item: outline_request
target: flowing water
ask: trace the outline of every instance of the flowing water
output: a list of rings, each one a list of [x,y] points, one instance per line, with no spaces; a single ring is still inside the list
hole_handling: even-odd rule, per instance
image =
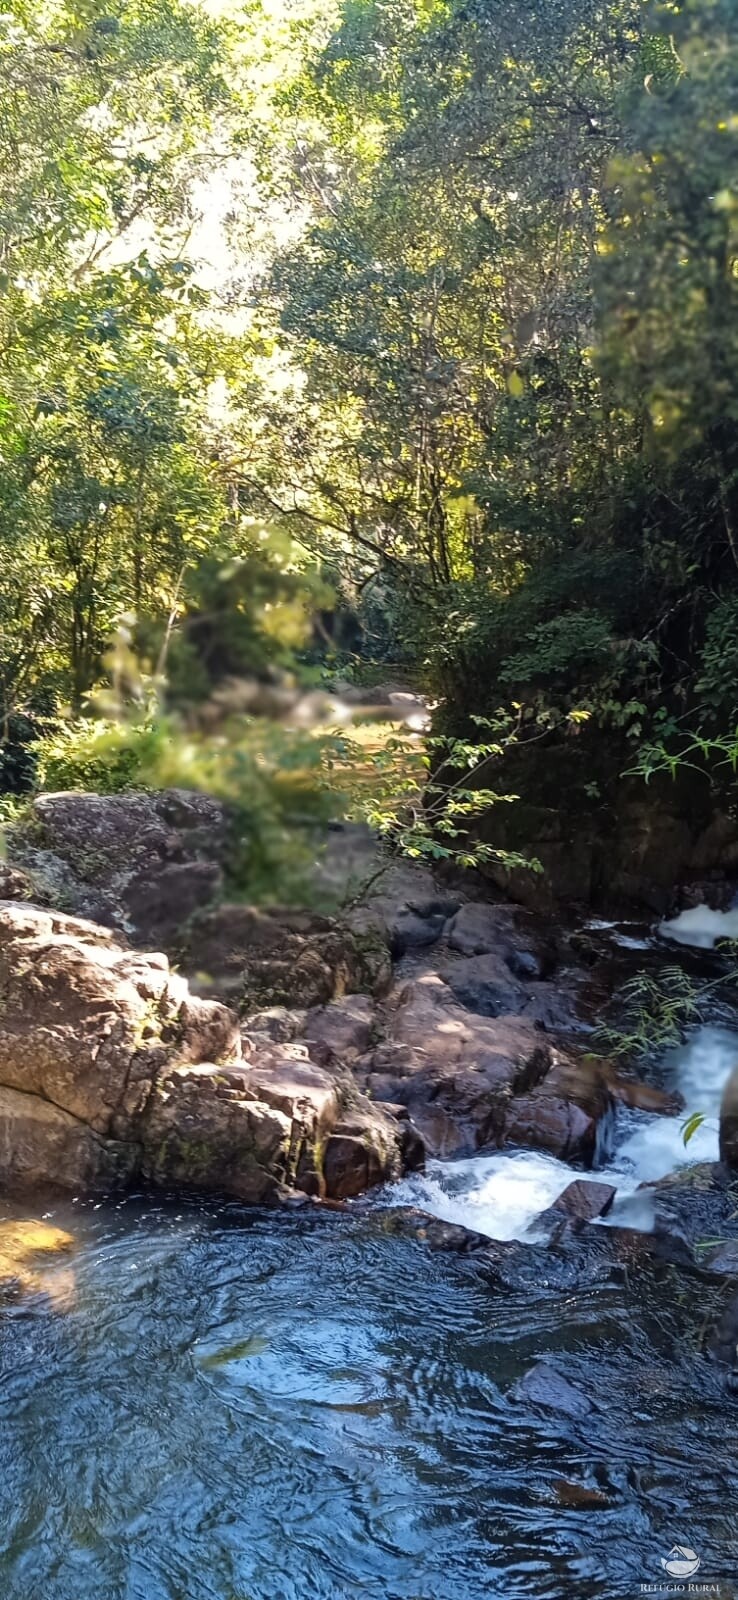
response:
[[[696,1578],[724,1597],[738,1595],[738,1403],[699,1350],[705,1319],[716,1312],[715,1292],[663,1263],[650,1263],[615,1282],[559,1291],[537,1281],[523,1293],[501,1292],[474,1258],[439,1255],[392,1231],[380,1204],[348,1214],[248,1211],[234,1205],[161,1203],[135,1197],[116,1204],[46,1203],[47,1220],[74,1236],[73,1251],[39,1270],[40,1283],[0,1313],[0,1600],[490,1600],[613,1600],[668,1581],[661,1564],[675,1543],[694,1549],[702,1563]],[[738,1034],[718,1026],[701,1029],[663,1064],[665,1079],[681,1086],[690,1110],[704,1108],[710,1121],[686,1153],[675,1120],[622,1113],[606,1168],[627,1208],[641,1179],[714,1152],[719,1091],[738,1049]],[[458,1162],[399,1194],[492,1233],[518,1236],[574,1174],[560,1163],[520,1154]],[[564,1405],[523,1397],[515,1385],[542,1358],[572,1385]],[[7,1202],[2,1216],[22,1220],[32,1212]]]
[[[620,1113],[616,1128],[614,1153],[599,1166],[596,1177],[618,1191],[607,1223],[649,1229],[653,1221],[653,1206],[647,1194],[638,1193],[639,1185],[652,1182],[690,1163],[718,1160],[719,1107],[725,1083],[738,1062],[738,1030],[715,1024],[694,1028],[687,1041],[664,1055],[661,1071],[665,1084],[679,1091],[690,1114],[699,1111],[706,1118],[686,1146],[683,1137],[684,1114],[668,1117],[636,1112]],[[400,1198],[446,1220],[501,1240],[535,1236],[535,1219],[582,1173],[555,1158],[533,1151],[479,1155],[458,1161],[429,1163],[425,1174],[406,1180],[399,1189]]]

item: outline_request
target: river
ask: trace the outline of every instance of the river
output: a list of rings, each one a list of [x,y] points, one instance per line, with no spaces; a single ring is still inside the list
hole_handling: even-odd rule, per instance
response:
[[[699,1333],[714,1306],[699,1281],[655,1263],[612,1284],[501,1293],[475,1259],[432,1252],[387,1230],[386,1201],[407,1200],[496,1236],[521,1236],[574,1172],[533,1154],[500,1154],[446,1165],[349,1214],[249,1211],[233,1204],[156,1202],[142,1195],[106,1204],[33,1198],[33,1212],[74,1235],[74,1252],[45,1268],[41,1289],[4,1307],[0,1340],[1,1600],[483,1600],[588,1600],[638,1594],[642,1584],[669,1585],[662,1566],[674,1544],[688,1546],[702,1562],[696,1578],[726,1597],[738,1594],[738,1432],[724,1374],[698,1354]],[[738,1053],[738,1032],[723,1020],[705,1024],[662,1062],[662,1073],[708,1121],[686,1151],[675,1119],[621,1111],[605,1164],[629,1223],[650,1225],[637,1182],[672,1169],[676,1162],[714,1156],[719,1090]],[[541,1359],[566,1378],[570,1404],[554,1409],[517,1393],[516,1384]],[[31,1207],[5,1201],[2,1218],[24,1220]]]

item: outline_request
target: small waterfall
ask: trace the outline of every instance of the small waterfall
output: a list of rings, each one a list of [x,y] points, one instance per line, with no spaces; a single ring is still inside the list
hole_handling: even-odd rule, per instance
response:
[[[670,1117],[631,1111],[618,1111],[613,1152],[606,1165],[591,1174],[619,1191],[611,1215],[612,1222],[648,1230],[654,1218],[648,1192],[639,1193],[639,1185],[657,1180],[685,1165],[718,1159],[718,1124],[720,1101],[725,1084],[738,1059],[738,1031],[715,1025],[705,1025],[694,1030],[685,1043],[669,1051],[663,1059],[665,1082],[684,1096],[685,1113]],[[504,1151],[453,1161],[431,1161],[425,1174],[407,1180],[389,1194],[392,1204],[414,1204],[437,1217],[500,1240],[533,1238],[535,1221],[572,1181],[587,1175],[554,1157],[535,1151]],[[685,1117],[700,1110],[707,1118],[686,1147],[681,1132]]]

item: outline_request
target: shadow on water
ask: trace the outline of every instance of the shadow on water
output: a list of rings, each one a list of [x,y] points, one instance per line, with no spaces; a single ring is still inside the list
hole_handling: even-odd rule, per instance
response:
[[[42,1291],[5,1309],[0,1342],[0,1494],[4,1537],[0,1577],[2,1600],[404,1600],[618,1596],[664,1580],[660,1562],[677,1541],[702,1555],[700,1578],[730,1595],[737,1566],[738,1406],[699,1349],[704,1321],[714,1307],[698,1283],[656,1263],[631,1281],[569,1293],[500,1293],[477,1263],[429,1253],[413,1241],[388,1235],[377,1213],[349,1217],[246,1213],[236,1207],[161,1205],[134,1199],[116,1205],[55,1205],[50,1221],[74,1235],[73,1285],[61,1310]],[[545,1356],[581,1395],[573,1409],[515,1397],[515,1383]]]

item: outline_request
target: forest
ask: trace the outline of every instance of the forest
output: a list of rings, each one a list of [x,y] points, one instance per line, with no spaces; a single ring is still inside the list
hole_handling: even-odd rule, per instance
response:
[[[724,763],[734,746],[738,673],[738,396],[736,392],[736,167],[738,56],[732,0],[445,4],[373,3],[205,11],[169,0],[106,7],[96,3],[6,12],[0,37],[3,114],[0,460],[2,775],[8,793],[34,786],[43,739],[82,740],[121,628],[149,686],[164,662],[171,700],[246,669],[329,682],[382,662],[403,666],[439,703],[442,732],[482,743],[481,717],[517,741],[577,737],[650,774],[706,741]]]

